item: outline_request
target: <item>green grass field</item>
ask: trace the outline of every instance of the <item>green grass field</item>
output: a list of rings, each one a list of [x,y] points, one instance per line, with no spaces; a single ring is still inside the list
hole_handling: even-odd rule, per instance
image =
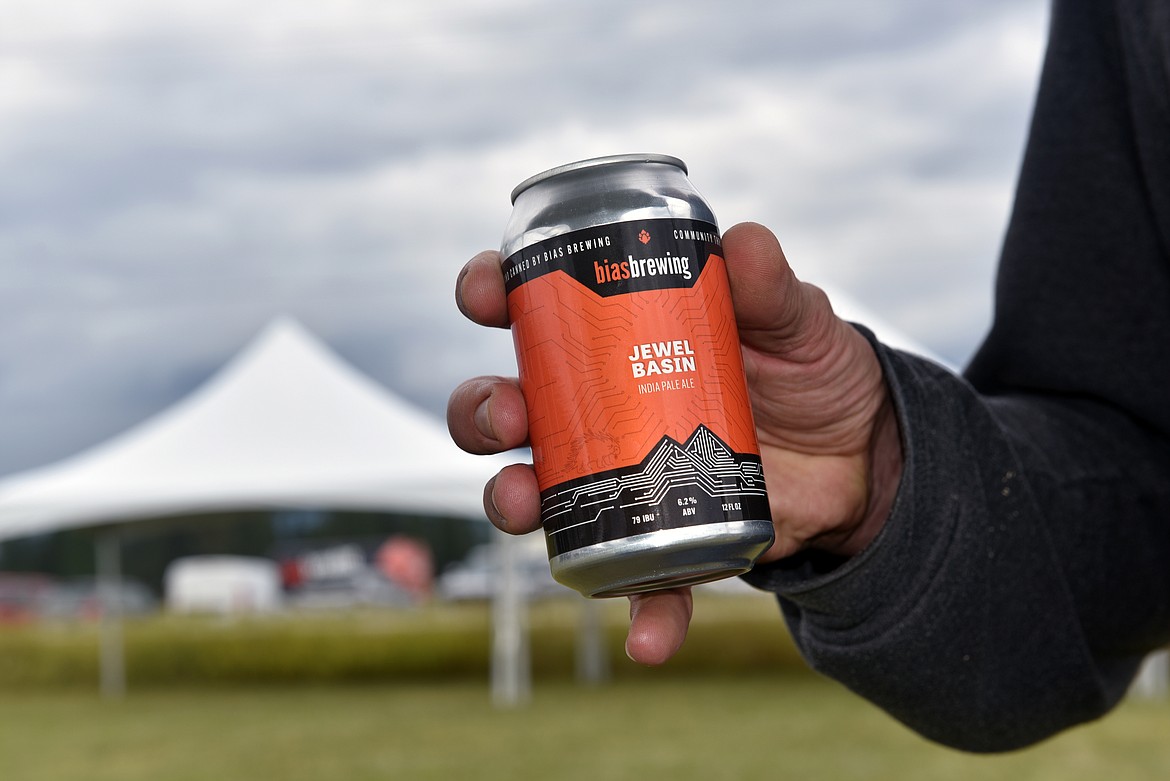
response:
[[[53,625],[0,629],[0,779],[7,781],[250,779],[293,781],[300,779],[592,779],[898,779],[1051,781],[1158,779],[1170,777],[1170,703],[1127,702],[1110,717],[1023,752],[997,757],[971,756],[929,744],[835,684],[810,674],[796,659],[770,600],[707,598],[697,602],[696,621],[683,654],[663,670],[636,667],[621,655],[625,605],[608,602],[604,614],[614,678],[596,689],[573,682],[572,631],[578,615],[572,604],[542,604],[533,610],[534,693],[529,705],[504,711],[491,706],[487,676],[488,619],[485,605],[446,606],[422,611],[235,621],[160,618],[127,626],[130,690],[124,701],[101,701],[96,693],[95,628]]]
[[[1003,757],[973,757],[927,744],[833,684],[808,675],[628,680],[589,690],[564,681],[538,686],[530,706],[504,712],[491,707],[486,687],[475,683],[150,691],[111,704],[91,695],[67,692],[6,694],[0,707],[0,761],[6,781],[249,779],[444,779],[607,779],[670,779],[704,781],[759,778],[932,780],[997,779],[1051,781],[1159,779],[1170,773],[1170,706],[1130,703],[1102,722],[1073,731],[1036,748]]]
[[[491,639],[490,607],[482,603],[438,604],[419,609],[287,614],[239,618],[160,616],[126,622],[124,632],[129,681],[132,690],[164,686],[335,683],[483,679],[488,673]],[[713,671],[725,673],[766,671],[803,667],[771,597],[759,595],[727,597],[709,595],[696,601],[695,620],[683,650],[667,667],[670,674]],[[98,627],[91,623],[47,623],[0,628],[0,692],[14,688],[93,688],[98,676]],[[530,611],[532,658],[535,675],[551,679],[573,675],[575,639],[584,599],[548,600],[533,604]],[[625,599],[591,603],[601,610],[605,646],[617,676],[637,676],[644,672],[626,661],[623,650],[628,611]]]

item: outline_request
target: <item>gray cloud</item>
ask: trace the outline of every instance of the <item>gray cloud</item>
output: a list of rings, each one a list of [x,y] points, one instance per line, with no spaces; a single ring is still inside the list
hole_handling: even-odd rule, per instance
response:
[[[958,363],[987,321],[991,274],[1027,115],[1043,27],[1042,3],[831,2],[617,3],[378,4],[260,3],[243,15],[229,2],[147,4],[110,0],[100,13],[53,14],[42,5],[24,4],[24,25],[0,31],[0,78],[7,77],[0,147],[0,473],[43,463],[114,433],[177,399],[238,349],[270,318],[286,312],[298,317],[366,372],[438,413],[451,386],[471,373],[512,371],[510,337],[463,323],[450,300],[454,278],[465,257],[497,241],[508,213],[507,193],[517,181],[547,166],[590,155],[638,149],[679,153],[725,223],[757,219],[775,227],[801,273],[831,283]]]

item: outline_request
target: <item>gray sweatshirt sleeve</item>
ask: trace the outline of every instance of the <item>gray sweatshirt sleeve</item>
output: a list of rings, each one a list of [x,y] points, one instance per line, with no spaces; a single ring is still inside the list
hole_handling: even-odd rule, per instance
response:
[[[797,644],[813,667],[839,680],[928,738],[972,751],[1006,750],[1033,743],[1071,725],[1098,717],[1120,700],[1144,653],[1170,640],[1170,200],[1170,6],[1160,2],[1105,3],[1094,0],[1057,0],[1036,110],[997,283],[997,321],[964,379],[925,361],[874,343],[896,404],[906,463],[893,511],[880,535],[861,554],[844,561],[810,551],[757,569],[745,579],[777,594]]]
[[[892,515],[876,540],[858,556],[843,562],[810,552],[748,573],[750,583],[777,593],[795,640],[810,664],[877,704],[927,738],[972,751],[1006,750],[1033,743],[1065,727],[1100,716],[1121,697],[1145,650],[1166,640],[1170,525],[1170,462],[1164,449],[1123,416],[1084,405],[1016,397],[985,399],[961,379],[926,361],[879,347],[902,425],[906,465]]]

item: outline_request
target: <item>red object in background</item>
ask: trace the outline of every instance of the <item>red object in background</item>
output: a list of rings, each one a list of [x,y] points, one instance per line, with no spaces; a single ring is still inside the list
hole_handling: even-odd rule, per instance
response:
[[[299,558],[292,558],[280,561],[280,570],[283,587],[287,589],[293,589],[299,587],[304,583],[305,579]]]
[[[430,597],[434,582],[434,565],[432,553],[428,545],[416,539],[404,536],[396,536],[390,538],[378,548],[375,558],[376,567],[386,578],[418,598]]]
[[[9,573],[0,573],[0,623],[14,623],[27,621],[36,616],[40,600],[46,595],[53,585],[52,579],[47,576],[39,574]]]

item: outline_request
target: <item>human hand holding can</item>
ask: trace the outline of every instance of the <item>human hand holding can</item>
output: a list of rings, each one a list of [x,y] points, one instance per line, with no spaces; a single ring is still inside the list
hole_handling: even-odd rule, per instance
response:
[[[772,488],[768,496],[777,541],[757,559],[757,566],[814,547],[846,558],[862,550],[883,527],[899,483],[902,453],[897,422],[875,353],[866,338],[855,328],[836,317],[823,292],[795,277],[773,233],[758,224],[738,224],[721,237],[764,472]],[[529,445],[528,409],[517,378],[495,377],[469,378],[452,392],[446,417],[454,441],[467,451],[486,455]],[[661,664],[681,647],[691,616],[690,590],[681,586],[632,594],[627,653],[639,663]],[[520,534],[540,529],[540,489],[533,466],[516,464],[504,468],[485,486],[485,510],[491,522],[506,532]],[[456,284],[456,302],[465,316],[481,325],[507,329],[511,324],[500,251],[480,252],[463,267]]]

